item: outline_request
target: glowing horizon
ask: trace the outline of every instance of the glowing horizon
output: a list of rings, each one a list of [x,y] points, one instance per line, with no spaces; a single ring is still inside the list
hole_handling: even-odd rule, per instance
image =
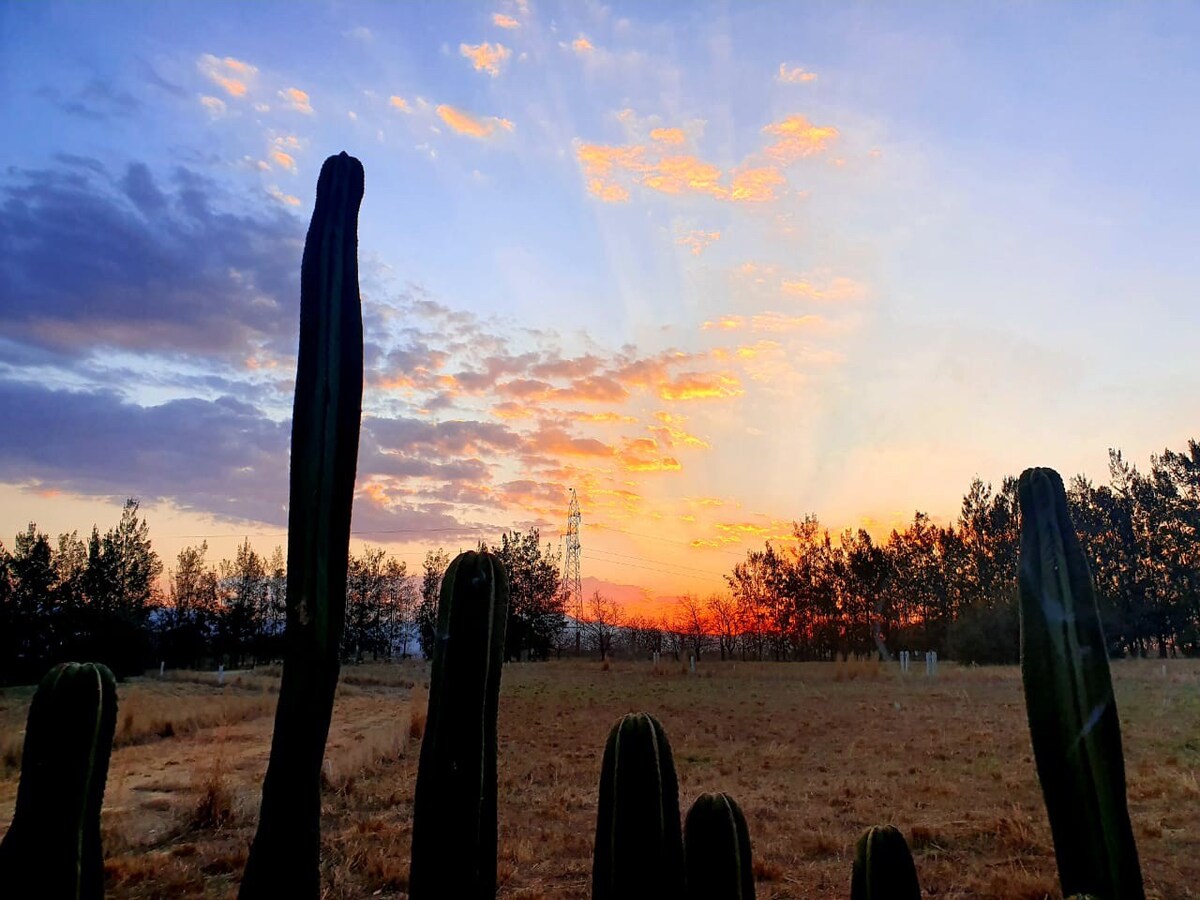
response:
[[[734,563],[811,512],[834,533],[861,526],[880,539],[920,510],[946,524],[974,476],[994,484],[1032,464],[1104,480],[1109,446],[1138,463],[1195,435],[1200,379],[1190,363],[1200,320],[1194,238],[1200,128],[1181,115],[1200,87],[1200,71],[1180,35],[1200,31],[1196,11],[932,6],[664,7],[500,1],[492,4],[314,5],[296,18],[283,6],[9,5],[0,15],[9,165],[0,177],[7,253],[0,267],[0,539],[6,543],[32,519],[48,534],[115,525],[124,496],[139,497],[164,564],[206,534],[214,561],[248,537],[261,553],[286,542],[287,456],[301,248],[320,162],[343,149],[364,161],[367,185],[360,223],[360,266],[367,344],[366,389],[352,547],[379,543],[417,569],[427,548],[456,549],[535,525],[553,546],[565,526],[569,488],[581,497],[584,582],[636,603],[719,590]]]

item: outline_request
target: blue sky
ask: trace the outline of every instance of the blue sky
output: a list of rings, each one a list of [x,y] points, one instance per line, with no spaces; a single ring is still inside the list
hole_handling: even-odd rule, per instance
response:
[[[34,520],[51,532],[117,519],[121,497],[141,496],[166,557],[201,533],[222,553],[245,533],[281,543],[300,249],[320,162],[343,148],[362,160],[368,177],[359,238],[369,364],[355,531],[417,561],[425,547],[538,523],[555,539],[573,485],[584,503],[586,573],[657,592],[713,590],[737,556],[810,511],[833,527],[891,528],[919,508],[948,521],[973,475],[995,482],[1034,463],[1103,479],[1110,445],[1139,461],[1194,434],[1200,405],[1196,367],[1200,128],[1192,109],[1200,90],[1200,13],[1186,5],[1045,4],[504,3],[0,4],[0,111],[7,126],[0,180],[0,412],[12,426],[0,443],[0,536]]]

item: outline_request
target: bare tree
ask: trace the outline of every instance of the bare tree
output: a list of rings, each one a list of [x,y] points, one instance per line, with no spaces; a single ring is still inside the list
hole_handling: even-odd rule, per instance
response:
[[[698,598],[689,593],[679,598],[678,603],[679,610],[675,626],[681,635],[690,653],[699,661],[703,650],[709,645],[709,624],[705,608]]]
[[[712,593],[706,603],[709,624],[717,638],[722,661],[733,658],[741,629],[740,615],[737,603],[729,596],[718,593]]]
[[[588,602],[586,613],[588,619],[583,625],[584,632],[591,648],[599,651],[602,660],[607,659],[611,653],[614,641],[623,626],[623,611],[615,599],[603,595],[596,590]]]
[[[685,635],[681,632],[678,622],[664,613],[658,626],[663,648],[666,652],[671,653],[676,661],[680,661],[684,652],[685,642]]]

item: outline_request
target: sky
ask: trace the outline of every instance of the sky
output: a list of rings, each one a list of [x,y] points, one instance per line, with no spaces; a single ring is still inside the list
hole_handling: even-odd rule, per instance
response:
[[[995,484],[1033,464],[1106,481],[1108,447],[1140,462],[1199,433],[1200,123],[1200,8],[1186,4],[874,3],[618,3],[502,0],[486,3],[0,3],[0,541],[35,523],[50,534],[115,525],[124,497],[138,497],[168,569],[180,548],[206,540],[215,561],[247,539],[263,553],[286,542],[287,467],[301,251],[321,162],[343,149],[363,161],[367,185],[358,228],[367,379],[351,542],[384,546],[415,569],[429,548],[461,549],[533,525],[557,548],[573,488],[580,500],[583,583],[650,612],[682,593],[717,592],[734,564],[811,512],[833,530],[864,527],[880,538],[921,510],[948,524],[974,476]]]

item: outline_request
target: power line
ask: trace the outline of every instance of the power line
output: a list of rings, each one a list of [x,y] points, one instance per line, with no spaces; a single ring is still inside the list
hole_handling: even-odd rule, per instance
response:
[[[654,567],[639,565],[635,563],[624,563],[627,567],[647,570],[677,577],[681,577],[684,573],[676,572]],[[599,562],[612,562],[612,560],[606,560],[588,556],[585,553],[585,557]],[[724,576],[719,576],[714,573],[709,573],[708,577],[713,578],[713,581]]]
[[[610,556],[614,556],[628,559],[654,563],[658,565],[669,566],[681,570],[681,572],[688,572],[719,577],[725,577],[720,573],[716,573],[711,571],[660,560],[654,558],[650,558],[618,553],[600,549],[594,549],[593,552],[603,553]]]

